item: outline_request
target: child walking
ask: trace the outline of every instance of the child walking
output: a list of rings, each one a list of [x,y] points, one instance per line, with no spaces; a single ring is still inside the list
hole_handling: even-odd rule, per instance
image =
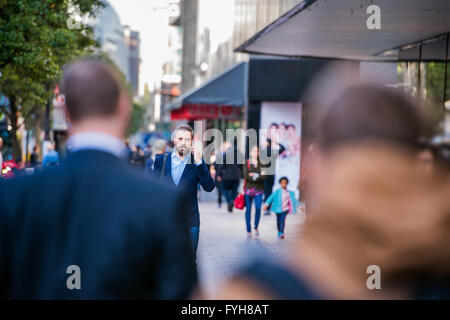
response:
[[[287,177],[283,177],[279,179],[279,183],[281,187],[276,190],[267,200],[264,205],[264,209],[267,210],[270,205],[272,205],[271,210],[276,213],[278,233],[278,239],[284,239],[284,234],[285,224],[286,218],[289,213],[297,213],[297,208],[299,205],[294,192],[287,189],[289,181]]]

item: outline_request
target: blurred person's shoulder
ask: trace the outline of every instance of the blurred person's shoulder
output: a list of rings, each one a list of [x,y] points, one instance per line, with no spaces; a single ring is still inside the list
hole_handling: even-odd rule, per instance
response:
[[[321,298],[312,287],[286,264],[280,261],[276,262],[270,261],[266,259],[256,259],[237,271],[224,287],[222,291],[219,295],[219,299],[258,300],[313,300]]]

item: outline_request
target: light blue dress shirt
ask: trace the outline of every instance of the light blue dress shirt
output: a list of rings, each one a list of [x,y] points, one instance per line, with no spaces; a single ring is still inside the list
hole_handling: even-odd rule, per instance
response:
[[[187,163],[189,160],[191,156],[190,152],[183,160],[177,155],[175,151],[171,153],[171,173],[174,184],[178,186],[180,180],[185,168]]]
[[[180,180],[185,169],[186,165],[191,158],[191,153],[188,154],[183,160],[179,157],[175,151],[173,151],[171,155],[171,175],[174,183],[178,186]],[[203,163],[198,163],[200,164],[194,164],[197,166],[201,165]]]
[[[75,134],[69,138],[66,144],[67,146],[67,151],[74,152],[82,150],[91,149],[107,152],[112,154],[118,157],[123,157],[125,148],[125,144],[118,138],[111,135],[99,132],[91,131],[86,131]]]

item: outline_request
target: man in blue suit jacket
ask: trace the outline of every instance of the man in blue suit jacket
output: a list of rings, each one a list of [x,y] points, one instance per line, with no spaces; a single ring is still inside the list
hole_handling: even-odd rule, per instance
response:
[[[83,60],[72,65],[65,72],[62,85],[66,98],[66,106],[71,119],[70,137],[67,143],[68,156],[59,166],[51,167],[35,174],[5,181],[0,186],[0,298],[19,299],[183,299],[189,298],[196,283],[195,263],[191,251],[188,226],[182,220],[186,212],[184,199],[176,189],[144,176],[130,167],[121,157],[125,148],[122,139],[126,131],[131,109],[131,104],[118,77],[107,64],[94,60]]]
[[[193,253],[195,259],[198,244],[200,223],[197,194],[198,184],[207,192],[213,191],[215,184],[211,176],[208,168],[205,162],[202,158],[201,151],[197,148],[193,148],[193,129],[188,125],[179,125],[172,134],[175,149],[172,153],[156,156],[154,165],[153,176],[164,181],[169,185],[176,186],[183,191],[187,198],[186,202],[187,210],[187,218],[190,228]]]

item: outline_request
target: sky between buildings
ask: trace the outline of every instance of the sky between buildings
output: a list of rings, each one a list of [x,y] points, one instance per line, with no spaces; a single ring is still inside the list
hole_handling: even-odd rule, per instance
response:
[[[151,90],[156,83],[160,82],[162,71],[161,66],[168,54],[168,11],[162,9],[167,6],[166,0],[107,0],[113,6],[120,18],[122,25],[129,25],[134,30],[140,32],[141,46],[141,57],[142,61],[140,69],[139,95],[143,93],[144,84],[148,83]]]
[[[170,54],[168,44],[169,29],[168,22],[169,18],[167,9],[168,5],[168,0],[109,0],[109,3],[113,6],[120,18],[122,25],[129,25],[132,29],[140,32],[141,44],[141,55],[142,61],[140,72],[139,94],[143,93],[144,84],[148,82],[150,90],[161,82],[162,70],[162,65]],[[199,3],[199,28],[209,28],[211,37],[211,53],[212,55],[220,43],[225,41],[232,36],[234,16],[234,0],[201,0]]]

